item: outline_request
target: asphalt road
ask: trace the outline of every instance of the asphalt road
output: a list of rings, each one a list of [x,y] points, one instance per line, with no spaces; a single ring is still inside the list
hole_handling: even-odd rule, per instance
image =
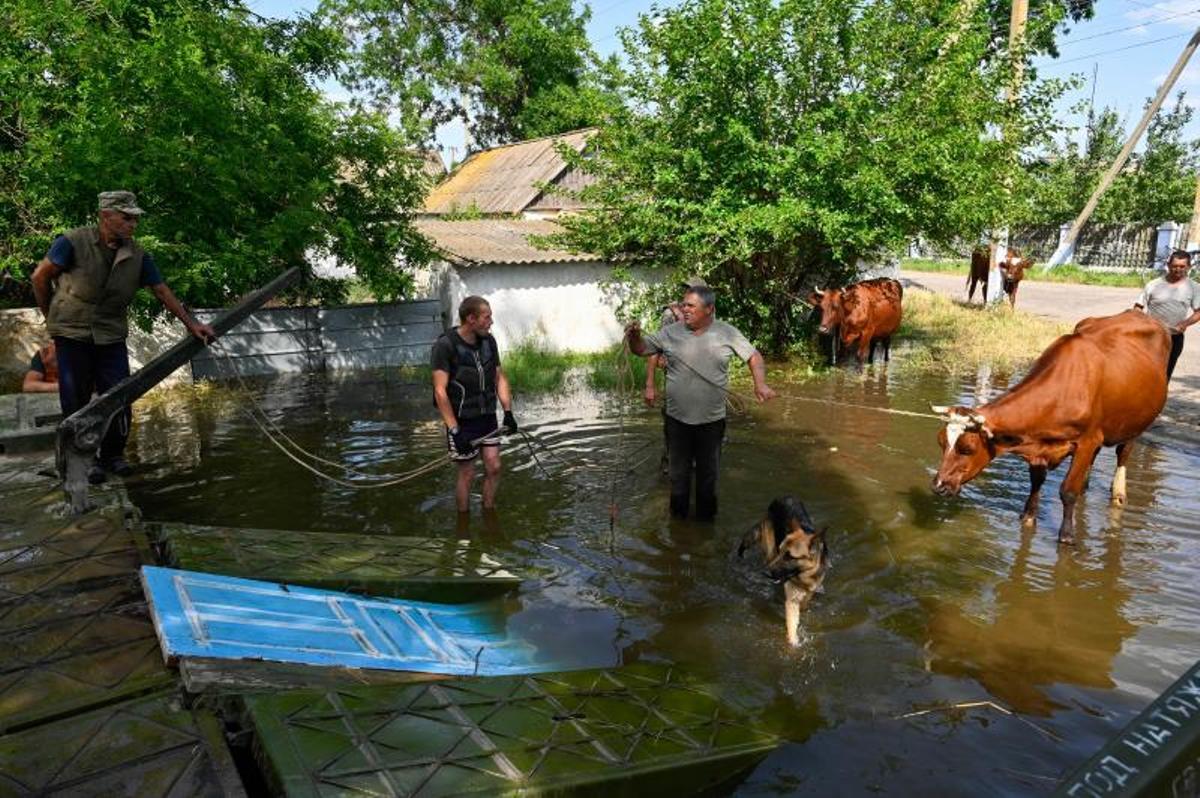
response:
[[[1018,290],[1017,309],[1031,314],[1073,323],[1090,316],[1111,315],[1132,307],[1139,293],[1139,289],[1040,282],[1024,280]],[[1167,405],[1160,418],[1164,421],[1176,422],[1196,428],[1195,432],[1200,435],[1200,340],[1196,325],[1187,330],[1184,349],[1175,369],[1170,386]],[[924,289],[962,301],[966,299],[966,275],[901,271],[900,278],[906,289]],[[979,301],[979,291],[977,287],[975,302]]]

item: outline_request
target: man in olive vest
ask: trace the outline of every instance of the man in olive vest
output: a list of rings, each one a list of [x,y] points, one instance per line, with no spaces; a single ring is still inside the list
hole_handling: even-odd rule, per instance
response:
[[[496,416],[497,399],[504,410],[503,426],[506,434],[515,434],[518,428],[512,412],[510,385],[501,367],[496,342],[489,332],[493,322],[490,305],[480,296],[470,296],[463,300],[458,311],[460,324],[448,330],[435,341],[431,354],[431,364],[434,401],[447,430],[447,443],[451,460],[457,464],[456,502],[459,513],[468,512],[470,487],[474,479],[476,457],[482,457],[485,474],[482,496],[484,510],[493,509],[500,476],[500,438]]]
[[[57,237],[32,274],[33,290],[57,350],[60,405],[66,418],[88,403],[94,392],[104,393],[130,374],[126,344],[129,306],[138,288],[148,287],[165,307],[181,321],[192,335],[206,342],[216,338],[213,328],[192,318],[162,278],[150,254],[145,252],[131,237],[143,212],[134,194],[125,190],[100,193],[98,226],[76,228]],[[128,408],[111,423],[88,476],[93,485],[105,481],[107,472],[126,476],[131,470],[123,455],[132,414]]]

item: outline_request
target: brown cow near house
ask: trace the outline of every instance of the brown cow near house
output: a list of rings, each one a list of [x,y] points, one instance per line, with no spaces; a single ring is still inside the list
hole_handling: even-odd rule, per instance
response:
[[[1010,307],[1015,307],[1016,292],[1027,268],[1033,265],[1032,259],[1022,258],[1018,250],[1009,248],[997,265],[1001,273],[1003,291],[1009,297]],[[989,246],[979,246],[972,251],[970,267],[967,283],[967,302],[971,303],[977,283],[982,283],[981,303],[987,305],[988,289],[993,248]]]
[[[1113,502],[1121,506],[1126,500],[1125,473],[1133,442],[1155,419],[1166,401],[1166,365],[1171,343],[1163,325],[1132,309],[1113,316],[1083,319],[1071,334],[1060,337],[1046,349],[1023,380],[999,398],[976,408],[934,407],[934,411],[947,416],[947,426],[938,433],[943,455],[932,489],[940,495],[954,495],[996,457],[1009,452],[1022,456],[1029,465],[1031,490],[1021,517],[1023,525],[1035,526],[1041,487],[1047,474],[1070,455],[1072,463],[1059,491],[1064,513],[1059,531],[1059,544],[1074,543],[1074,508],[1100,447],[1116,446],[1117,466],[1111,488]]]
[[[835,336],[833,340],[846,350],[855,346],[858,363],[872,362],[876,343],[882,341],[885,363],[890,359],[890,342],[901,321],[903,288],[896,279],[878,278],[861,282],[842,289],[814,289],[809,299],[821,312],[819,332]],[[832,360],[836,362],[837,346]]]

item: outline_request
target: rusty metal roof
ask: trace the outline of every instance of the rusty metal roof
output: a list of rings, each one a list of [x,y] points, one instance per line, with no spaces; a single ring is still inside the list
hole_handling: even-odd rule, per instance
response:
[[[486,214],[514,214],[522,212],[543,194],[538,184],[555,182],[569,167],[555,148],[560,142],[580,153],[589,139],[596,131],[595,127],[498,147],[473,154],[447,179],[435,188],[426,199],[423,211],[432,214],[444,214],[473,209]]]
[[[534,235],[547,235],[560,232],[561,228],[555,222],[546,220],[506,219],[448,220],[424,218],[413,222],[418,230],[432,241],[441,255],[449,261],[463,265],[522,264],[597,261],[599,257],[585,253],[576,253],[555,249],[540,249],[529,242],[528,237]]]

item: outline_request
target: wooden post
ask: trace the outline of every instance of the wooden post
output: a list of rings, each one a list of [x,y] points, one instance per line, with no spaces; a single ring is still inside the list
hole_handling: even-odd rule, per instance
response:
[[[1065,262],[1066,252],[1071,249],[1083,226],[1094,211],[1100,199],[1125,164],[1134,147],[1165,100],[1176,81],[1200,43],[1200,29],[1198,29],[1189,40],[1174,66],[1136,127],[1129,137],[1117,157],[1104,175],[1067,234],[1066,240],[1062,242],[1045,266],[1046,271]]]

